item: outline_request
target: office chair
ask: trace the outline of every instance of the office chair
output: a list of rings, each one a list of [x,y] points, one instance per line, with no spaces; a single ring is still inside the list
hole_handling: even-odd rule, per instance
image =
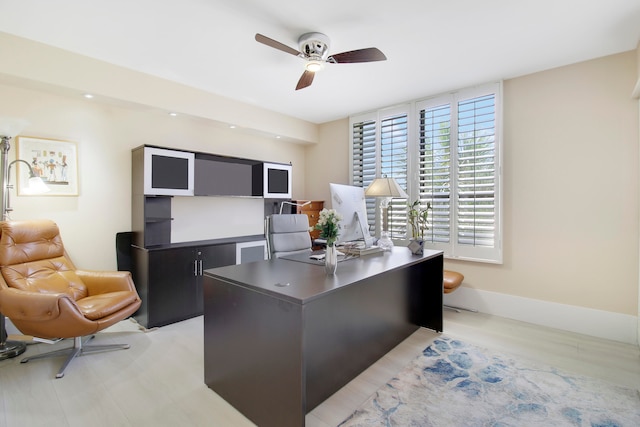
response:
[[[116,253],[117,271],[126,271],[133,272],[132,252],[131,248],[133,232],[117,232],[116,235]]]
[[[309,230],[309,222],[307,214],[275,214],[267,217],[267,240],[270,258],[274,258],[301,253],[310,253],[312,245]]]
[[[68,355],[55,378],[63,378],[66,367],[76,357],[87,353],[129,348],[129,344],[84,346],[86,342],[92,339],[94,334],[132,315],[142,304],[129,272],[111,272],[78,270],[69,258],[64,248],[58,227],[54,222],[47,220],[29,221],[0,221],[0,309],[23,334],[47,339],[74,338],[73,347],[24,358],[22,363],[38,359]],[[90,336],[83,342],[83,336]]]

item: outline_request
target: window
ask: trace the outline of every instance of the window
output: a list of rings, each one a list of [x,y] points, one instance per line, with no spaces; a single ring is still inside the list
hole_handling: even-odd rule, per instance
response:
[[[492,84],[483,87],[465,90],[412,103],[399,109],[383,110],[351,118],[352,140],[352,184],[367,187],[376,176],[394,177],[410,196],[409,200],[394,199],[389,210],[389,228],[393,239],[409,238],[406,203],[418,199],[425,205],[428,201],[432,207],[429,218],[430,228],[424,235],[428,247],[444,250],[446,257],[498,263],[502,262],[500,200],[500,162],[501,84]],[[367,200],[369,223],[379,227],[379,220],[375,207],[376,200]]]
[[[359,186],[364,188],[368,187],[376,176],[377,121],[368,119],[353,122],[353,118],[351,127],[352,131],[351,138],[352,169],[351,173],[352,181],[352,185]],[[370,227],[372,236],[376,234],[375,205],[376,201],[368,197],[366,201],[367,211],[367,217]]]
[[[374,119],[369,115],[352,118],[352,184],[366,188],[376,177],[385,175],[394,178],[406,190],[408,175],[409,107],[404,108],[384,110],[374,114]],[[406,200],[394,199],[390,204],[388,217],[389,221],[388,227],[392,238],[401,239],[405,237],[406,229]],[[371,197],[366,200],[368,219],[372,234],[376,234],[381,225],[381,219],[377,214],[380,202]]]

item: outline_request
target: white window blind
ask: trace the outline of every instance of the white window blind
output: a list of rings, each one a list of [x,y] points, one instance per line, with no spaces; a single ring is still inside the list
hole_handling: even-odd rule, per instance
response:
[[[457,195],[458,199],[457,222],[457,240],[459,244],[483,247],[493,247],[495,243],[495,221],[496,217],[495,202],[496,172],[495,149],[495,94],[487,95],[458,102],[458,140]]]
[[[422,208],[426,206],[428,201],[432,207],[429,218],[430,229],[425,232],[424,239],[432,243],[443,243],[448,244],[450,240],[450,231],[451,205],[450,200],[452,180],[451,179],[451,108],[448,104],[425,107],[419,111],[418,180],[418,197],[414,197],[412,201],[419,197]]]
[[[410,131],[409,112],[408,105],[397,108],[384,110],[352,117],[350,121],[351,130],[352,180],[352,185],[366,187],[377,177],[387,176],[395,178],[401,187],[406,190],[408,173],[408,145]],[[389,218],[388,228],[393,239],[403,239],[406,232],[406,199],[393,199],[388,210]],[[379,201],[374,198],[366,199],[369,226],[372,234],[377,236],[382,223],[379,213]]]
[[[429,229],[425,234],[426,246],[443,250],[446,257],[502,263],[500,201],[500,161],[501,85],[497,83],[415,102],[396,110],[383,110],[352,118],[353,184],[365,187],[377,176],[387,175],[396,179],[409,195],[409,200],[393,199],[389,213],[389,227],[394,240],[411,238],[407,220],[407,202],[419,199],[423,207],[429,202],[432,207],[429,216]],[[368,200],[369,224],[375,224],[376,212],[372,200]]]
[[[351,125],[352,133],[351,137],[352,153],[352,185],[359,186],[365,188],[371,183],[376,176],[376,165],[377,151],[376,147],[377,135],[377,120],[365,117],[353,119]],[[375,235],[375,208],[376,210],[375,200],[368,198],[366,201],[368,222],[370,226],[371,234]]]
[[[408,157],[407,147],[408,141],[408,113],[402,113],[384,117],[381,121],[380,156],[380,174],[377,176],[394,178],[400,186],[406,191],[407,187]],[[392,239],[401,239],[405,237],[407,222],[407,208],[405,199],[392,199],[389,204],[388,213],[388,230]]]

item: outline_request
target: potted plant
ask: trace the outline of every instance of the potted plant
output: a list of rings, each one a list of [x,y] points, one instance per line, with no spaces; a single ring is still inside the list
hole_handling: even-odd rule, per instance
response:
[[[408,211],[408,217],[411,228],[411,238],[408,246],[412,253],[418,255],[423,255],[424,239],[424,232],[429,229],[428,224],[428,214],[431,209],[431,203],[427,201],[426,207],[422,208],[419,198],[412,203],[407,203]]]
[[[335,273],[337,266],[337,248],[334,246],[338,236],[338,225],[342,217],[333,209],[327,209],[325,208],[320,212],[318,222],[309,230],[320,230],[320,238],[326,239],[325,268],[327,274],[331,275]]]

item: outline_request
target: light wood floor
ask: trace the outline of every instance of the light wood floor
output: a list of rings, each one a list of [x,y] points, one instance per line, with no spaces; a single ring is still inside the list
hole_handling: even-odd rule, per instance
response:
[[[20,357],[0,362],[0,427],[61,426],[199,426],[236,427],[253,426],[250,422],[203,384],[203,318],[199,317],[147,332],[141,332],[133,322],[125,321],[99,334],[94,341],[98,343],[131,343],[131,349],[80,357],[73,361],[63,379],[54,379],[61,359],[51,359],[19,364]],[[640,388],[640,352],[638,347],[574,334],[481,314],[445,311],[445,334],[471,343],[553,365],[571,372],[588,375],[633,388]],[[421,329],[306,416],[308,427],[334,427],[366,400],[376,389],[390,379],[439,335],[431,331]],[[30,345],[26,354],[35,354],[70,344],[66,342],[53,345],[42,344]]]

